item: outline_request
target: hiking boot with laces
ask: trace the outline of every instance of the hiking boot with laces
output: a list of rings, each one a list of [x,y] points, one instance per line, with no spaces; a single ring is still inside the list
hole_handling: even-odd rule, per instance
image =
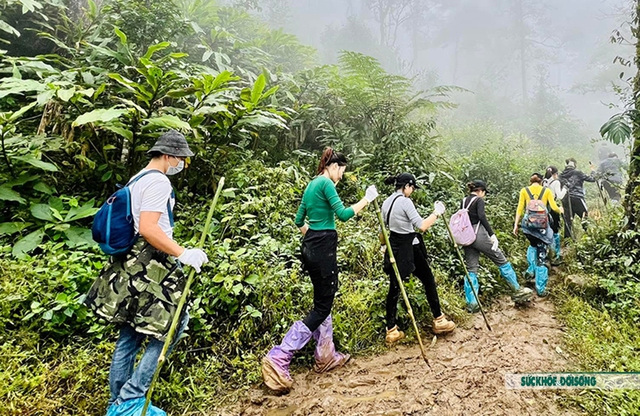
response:
[[[528,302],[532,300],[533,292],[530,288],[522,287],[520,289],[512,294],[511,297],[515,304],[520,305]]]
[[[404,338],[405,336],[404,332],[401,331],[400,332],[396,324],[392,329],[387,329],[386,334],[385,341],[388,343],[393,343],[399,340]]]
[[[443,334],[451,332],[455,329],[456,325],[453,321],[448,320],[445,315],[441,315],[441,316],[433,320],[432,331],[433,329],[434,334]]]

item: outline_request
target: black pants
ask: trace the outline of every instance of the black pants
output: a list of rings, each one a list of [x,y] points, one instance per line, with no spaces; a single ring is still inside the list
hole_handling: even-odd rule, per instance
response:
[[[331,312],[332,306],[338,287],[337,246],[337,232],[334,230],[328,230],[320,231],[308,230],[303,241],[302,250],[302,255],[303,263],[310,276],[314,290],[314,306],[303,322],[313,333],[325,320]]]
[[[551,221],[550,225],[554,234],[558,234],[560,227],[560,214],[554,211],[550,211]]]
[[[419,245],[413,245],[415,269],[413,273],[424,285],[426,295],[434,318],[438,317],[442,314],[434,276],[427,259]],[[395,274],[389,274],[390,284],[386,302],[386,312],[387,328],[390,329],[396,325],[396,321],[400,288]]]
[[[619,202],[621,198],[621,194],[619,188],[622,185],[620,184],[615,183],[606,180],[602,181],[602,186],[606,191],[609,196],[610,201]]]
[[[585,220],[588,216],[588,212],[585,200],[583,198],[572,196],[567,196],[562,202],[564,210],[564,217],[565,221],[564,226],[564,238],[572,237],[573,216],[578,216],[581,220]],[[583,221],[582,223],[583,229],[587,229],[587,223]]]

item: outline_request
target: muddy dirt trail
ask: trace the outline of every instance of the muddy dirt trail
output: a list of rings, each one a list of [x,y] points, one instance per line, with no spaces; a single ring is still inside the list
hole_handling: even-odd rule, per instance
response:
[[[493,331],[487,330],[479,313],[469,323],[447,336],[440,337],[431,345],[433,335],[423,334],[431,369],[427,367],[421,357],[419,347],[411,345],[391,347],[387,353],[373,357],[352,359],[345,367],[326,374],[317,374],[311,371],[294,374],[294,388],[288,395],[275,396],[259,386],[249,392],[249,396],[227,413],[251,416],[350,415],[509,415],[572,414],[569,410],[561,408],[556,403],[558,391],[509,390],[505,388],[504,373],[553,372],[567,370],[570,365],[560,346],[562,331],[561,324],[554,318],[555,310],[551,301],[535,298],[531,307],[517,310],[506,299],[496,304],[488,314]]]

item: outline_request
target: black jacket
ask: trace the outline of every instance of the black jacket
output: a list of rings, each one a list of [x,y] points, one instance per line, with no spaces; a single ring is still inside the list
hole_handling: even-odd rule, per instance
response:
[[[595,182],[595,178],[591,175],[587,175],[581,171],[576,169],[575,167],[567,166],[564,170],[559,177],[562,185],[568,189],[568,193],[571,197],[580,198],[584,199],[585,195],[584,190],[584,182]]]

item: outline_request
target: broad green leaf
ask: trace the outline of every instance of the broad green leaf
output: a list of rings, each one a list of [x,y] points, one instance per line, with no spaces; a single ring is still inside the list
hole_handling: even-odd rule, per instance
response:
[[[0,236],[5,235],[11,235],[20,231],[33,224],[30,222],[7,222],[0,224]]]
[[[72,207],[67,214],[63,222],[69,222],[74,221],[85,218],[90,217],[96,214],[99,209],[94,207],[94,200],[91,200],[86,203],[80,207]]]
[[[230,113],[228,109],[225,105],[217,105],[213,107],[209,106],[204,106],[200,108],[193,113],[194,115],[209,114],[213,114],[221,112],[225,112]]]
[[[240,77],[236,77],[229,71],[225,70],[217,75],[213,82],[212,87],[212,91],[218,89],[219,88],[223,85],[230,81],[235,80],[236,80]]]
[[[34,185],[34,190],[50,195],[52,195],[54,191],[53,189],[43,182],[38,182],[38,183]]]
[[[263,73],[256,80],[252,89],[251,94],[251,101],[254,105],[258,104],[263,92],[266,85],[266,79]]]
[[[16,111],[9,117],[8,122],[12,122],[18,119],[24,114],[32,108],[37,105],[37,102],[32,102],[32,103],[25,106]]]
[[[53,196],[49,198],[48,203],[50,207],[59,212],[64,210],[64,205],[62,199],[58,197],[54,196]]]
[[[267,98],[276,92],[279,88],[279,86],[275,86],[271,88],[261,96],[263,100]]]
[[[50,222],[56,222],[53,212],[50,206],[46,204],[36,204],[31,207],[31,213],[35,218],[43,220]]]
[[[130,65],[131,63],[129,59],[124,55],[105,47],[100,46],[86,43],[97,52],[103,55],[113,58],[117,60],[125,65]]]
[[[151,118],[146,120],[147,124],[142,128],[145,130],[161,128],[166,128],[187,131],[191,130],[191,126],[186,122],[173,115],[163,115],[163,116]]]
[[[75,92],[75,88],[70,88],[72,89],[61,89],[57,90],[57,95],[62,101],[67,102],[74,96]]]
[[[37,102],[39,106],[43,106],[47,104],[54,96],[55,94],[55,90],[51,89],[47,89],[39,93],[36,98]]]
[[[42,241],[45,235],[44,229],[38,229],[18,241],[14,246],[12,252],[13,255],[18,258],[24,258],[27,253],[35,249]]]
[[[13,27],[2,20],[0,20],[0,30],[13,35],[17,37],[20,37],[20,32]]]
[[[46,90],[46,85],[43,84],[37,81],[28,79],[24,80],[13,77],[3,79],[0,83],[0,99],[11,94],[17,94],[24,95],[24,93],[33,91],[40,92]]]
[[[213,55],[214,51],[210,50],[206,50],[203,54],[202,58],[202,62],[204,62],[206,61]]]
[[[13,159],[19,160],[46,171],[57,172],[58,170],[57,166],[51,163],[43,161],[32,156],[29,155],[25,156],[18,156]]]
[[[91,246],[96,245],[92,238],[92,234],[91,230],[86,228],[80,227],[71,227],[64,232],[68,239],[67,245],[72,248],[83,245],[87,245]]]
[[[112,177],[113,173],[113,171],[107,171],[102,175],[101,180],[102,182],[106,182],[107,181]]]
[[[0,200],[13,201],[15,201],[21,204],[25,204],[26,200],[20,196],[20,194],[7,186],[0,186]]]
[[[89,123],[101,122],[102,123],[110,121],[116,119],[120,117],[128,111],[126,109],[111,108],[107,109],[97,109],[83,114],[76,119],[72,124],[73,127],[83,125]]]
[[[170,42],[166,41],[159,43],[155,45],[149,46],[149,47],[143,58],[148,59],[150,59],[154,53],[160,50],[162,50],[170,46]]]
[[[101,128],[111,131],[125,138],[130,141],[133,139],[133,135],[132,131],[127,129],[122,126],[109,123],[101,126]],[[107,146],[104,147],[104,150],[111,150],[115,149],[115,146],[107,145],[112,147],[107,148]]]

